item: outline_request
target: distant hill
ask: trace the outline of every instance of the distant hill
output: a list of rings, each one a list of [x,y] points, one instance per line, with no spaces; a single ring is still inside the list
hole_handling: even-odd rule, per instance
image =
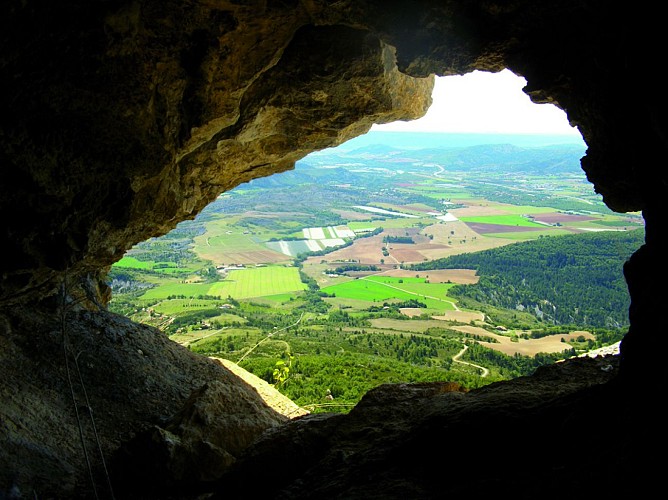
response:
[[[497,143],[456,146],[434,142],[427,147],[406,148],[380,143],[369,144],[358,148],[346,150],[334,149],[322,151],[309,156],[303,162],[298,162],[296,170],[304,172],[313,168],[338,166],[347,170],[354,170],[363,167],[376,167],[382,164],[390,169],[394,164],[398,170],[420,170],[420,165],[437,164],[450,171],[477,171],[514,172],[550,174],[568,172],[583,174],[579,160],[587,153],[584,143],[569,143],[545,145],[518,145],[511,143]]]
[[[389,145],[380,143],[375,143],[377,144],[372,144],[355,149],[345,154],[346,157],[354,156],[362,154],[395,154],[402,153],[408,150]],[[411,148],[410,147],[409,151],[418,151],[421,149]]]
[[[335,148],[331,148],[324,151],[331,152],[339,152],[350,151],[372,145],[382,144],[404,150],[439,148],[466,147],[490,144],[510,144],[522,147],[540,147],[554,145],[575,144],[585,147],[585,143],[579,135],[514,134],[450,133],[400,132],[391,132],[371,131],[364,135],[354,138]]]
[[[530,172],[539,171],[543,173],[574,172],[581,172],[580,159],[585,155],[585,150],[581,145],[569,144],[535,147],[522,147],[509,144],[489,144],[458,148],[449,148],[423,149],[410,152],[410,157],[426,162],[438,163],[450,171],[455,170],[470,171],[477,170],[481,171],[490,170],[509,172]]]

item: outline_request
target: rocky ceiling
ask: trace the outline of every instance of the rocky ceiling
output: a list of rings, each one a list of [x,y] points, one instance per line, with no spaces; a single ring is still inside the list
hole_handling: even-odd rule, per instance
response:
[[[0,158],[1,164],[0,205],[3,217],[0,299],[1,417],[0,485],[7,498],[98,497],[121,491],[128,497],[185,497],[206,492],[237,492],[232,498],[311,498],[442,498],[447,493],[509,494],[525,498],[557,498],[552,492],[577,487],[581,493],[634,491],[653,480],[651,464],[642,459],[644,446],[654,446],[666,433],[652,417],[653,400],[635,396],[663,392],[665,379],[660,344],[666,277],[665,210],[667,133],[663,80],[654,71],[664,58],[663,18],[655,4],[625,4],[606,1],[290,0],[8,0],[0,20]],[[106,312],[109,291],[104,282],[107,268],[136,243],[167,232],[180,221],[193,217],[220,193],[250,179],[289,169],[304,155],[367,132],[371,124],[420,117],[429,107],[433,76],[507,69],[528,79],[526,91],[535,102],[550,102],[564,109],[589,145],[581,166],[609,207],[617,211],[643,211],[647,242],[623,268],[632,298],[631,327],[623,343],[621,358],[598,365],[571,362],[542,376],[465,394],[445,386],[422,388],[398,386],[373,394],[347,417],[308,417],[291,422],[221,365],[191,355],[162,338],[159,333]],[[551,444],[588,425],[614,433],[597,452],[539,451],[528,434],[537,433]],[[503,422],[494,451],[480,436],[465,442],[461,436]],[[517,478],[505,459],[518,461],[537,455],[526,467],[532,477]],[[122,448],[132,471],[112,464]],[[71,401],[76,384],[87,399],[82,407]],[[253,481],[251,471],[270,470],[267,481]],[[523,431],[517,445],[502,430]],[[270,437],[247,448],[266,429],[275,429]],[[545,421],[559,429],[556,437],[542,431]],[[196,432],[188,423],[218,422]],[[443,453],[456,442],[470,451]],[[615,484],[601,489],[591,486],[599,478]],[[95,409],[97,426],[81,423]],[[216,407],[215,416],[201,417],[202,407]],[[478,476],[465,476],[475,461]],[[443,472],[455,476],[445,486]]]

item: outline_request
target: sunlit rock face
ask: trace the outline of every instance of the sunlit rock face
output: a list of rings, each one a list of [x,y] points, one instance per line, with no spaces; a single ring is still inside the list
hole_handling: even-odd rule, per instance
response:
[[[631,331],[623,343],[621,372],[637,382],[632,388],[657,387],[665,378],[658,352],[643,345],[661,335],[654,321],[666,300],[651,283],[666,283],[665,207],[667,134],[663,80],[643,74],[664,59],[662,13],[604,1],[487,1],[323,0],[61,1],[10,0],[0,19],[0,157],[1,165],[0,202],[4,223],[0,280],[1,429],[0,474],[2,493],[17,489],[32,497],[92,495],[77,440],[80,430],[70,398],[68,353],[79,354],[105,452],[113,452],[135,431],[167,424],[207,380],[240,387],[226,369],[169,344],[158,331],[127,323],[103,310],[110,294],[103,280],[108,267],[139,241],[166,233],[182,220],[192,218],[221,192],[254,178],[289,169],[304,155],[366,132],[373,123],[420,118],[429,106],[433,76],[508,69],[526,78],[531,99],[561,106],[589,145],[581,165],[610,208],[620,211],[644,211],[648,242],[624,270],[631,291]],[[449,417],[422,392],[383,391],[385,407],[401,402],[402,420],[392,430],[404,445],[386,456],[374,454],[375,430],[363,427],[371,409],[362,407],[344,420],[312,419],[301,422],[306,449],[291,448],[286,495],[307,497],[299,484],[317,484],[317,477],[301,483],[312,456],[319,453],[332,486],[369,495],[374,471],[359,476],[345,464],[352,448],[368,469],[392,471],[384,476],[387,495],[401,473],[395,460],[448,429]],[[620,409],[604,397],[598,410],[578,405],[587,380],[553,396],[538,382],[536,403],[559,411],[521,413],[520,424],[547,416],[562,430],[577,421],[606,421],[606,412]],[[511,392],[492,389],[455,398],[472,402],[480,427],[492,428],[500,405],[510,414],[521,409],[498,403]],[[244,444],[286,420],[260,404],[245,387],[242,406],[258,417]],[[397,495],[436,495],[439,486],[432,475],[458,466],[444,457],[438,472],[422,470],[413,462],[415,489],[395,488]],[[274,458],[290,437],[279,433],[252,451],[259,462]],[[344,432],[351,449],[337,449],[334,440],[323,448],[317,429]],[[557,456],[549,465],[563,477],[581,478],[581,467],[569,469],[569,456]],[[241,452],[220,439],[215,450],[223,465],[236,461]],[[620,437],[620,450],[638,451],[632,432]],[[486,494],[492,495],[507,476],[488,478]],[[620,468],[635,462],[629,453],[613,460]],[[390,419],[375,405],[373,416],[389,425]],[[558,387],[568,366],[548,380]],[[624,414],[620,425],[640,421]],[[644,427],[642,436],[652,436],[652,426]],[[199,447],[188,442],[187,454]],[[521,390],[532,391],[529,379]]]
[[[9,255],[3,270],[0,300],[7,304],[50,291],[63,275],[95,274],[120,258],[129,247],[150,237],[166,233],[180,221],[194,216],[220,193],[250,179],[286,170],[309,152],[337,144],[367,131],[373,123],[422,117],[431,102],[432,77],[415,79],[397,71],[394,49],[368,30],[341,25],[313,25],[308,12],[298,5],[237,6],[235,2],[161,2],[159,6],[149,2],[113,3],[72,2],[72,8],[15,6],[2,37],[14,51],[3,59],[3,75],[9,87],[3,97],[3,155],[6,180],[2,186],[2,209],[9,217],[2,245]]]

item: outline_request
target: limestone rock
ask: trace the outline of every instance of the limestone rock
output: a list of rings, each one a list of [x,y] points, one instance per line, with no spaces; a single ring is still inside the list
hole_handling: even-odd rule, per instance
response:
[[[166,1],[157,9],[141,1],[120,7],[90,4],[69,18],[60,6],[35,9],[16,7],[6,19],[14,19],[3,36],[17,51],[2,66],[7,86],[1,98],[3,114],[1,151],[9,174],[0,188],[0,206],[8,216],[1,243],[8,255],[0,284],[0,305],[51,294],[66,276],[72,283],[92,276],[102,281],[107,268],[136,243],[167,232],[182,220],[191,219],[219,194],[249,180],[293,168],[294,162],[312,151],[332,146],[366,132],[373,123],[422,117],[431,102],[432,77],[417,79],[398,72],[393,49],[367,30],[341,25],[313,26],[302,6],[270,3],[260,9],[231,2],[192,2],[186,7],[179,1]],[[20,22],[44,26],[42,31],[24,30]],[[103,289],[97,299],[104,301]]]
[[[231,384],[213,380],[192,392],[182,408],[162,426],[156,425],[142,431],[122,446],[121,451],[114,458],[116,463],[114,479],[124,496],[149,495],[157,497],[175,496],[177,491],[186,497],[190,488],[200,488],[205,484],[220,478],[236,460],[241,453],[268,429],[277,425],[277,419],[269,413],[263,401],[241,384]]]
[[[169,478],[179,478],[192,471],[189,461],[197,450],[218,458],[205,477],[219,473],[221,465],[232,463],[242,449],[267,429],[287,422],[289,418],[271,409],[254,388],[211,359],[194,354],[170,340],[158,329],[136,324],[118,315],[70,309],[62,313],[60,318],[42,312],[17,310],[0,316],[0,354],[3,382],[0,386],[0,483],[3,491],[14,481],[23,492],[32,491],[40,497],[70,497],[81,490],[84,498],[91,493],[87,460],[102,495],[109,492],[105,470],[114,469],[113,485],[120,491],[126,486],[115,477],[128,471],[111,465],[118,462],[117,453],[123,443],[142,440],[151,444],[155,457],[141,466],[164,465],[162,471],[171,471]],[[203,421],[211,424],[212,436],[207,436]],[[203,473],[207,465],[199,458]]]

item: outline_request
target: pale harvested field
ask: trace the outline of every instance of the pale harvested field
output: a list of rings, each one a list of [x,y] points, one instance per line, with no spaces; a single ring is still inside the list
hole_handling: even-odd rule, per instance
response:
[[[512,226],[500,224],[496,224],[475,222],[470,222],[466,224],[476,232],[481,235],[493,233],[509,233],[532,232],[544,231],[550,227],[540,227],[518,226]]]
[[[447,211],[456,217],[488,216],[499,215],[506,215],[510,212],[505,211],[497,206],[491,207],[486,205],[487,202],[476,204],[470,200],[466,200],[465,202],[468,206],[461,208],[450,209]]]
[[[333,210],[333,212],[338,213],[344,219],[350,221],[371,220],[370,214],[351,210]]]
[[[534,220],[543,222],[551,224],[557,223],[561,223],[578,222],[584,221],[597,220],[593,217],[586,216],[580,215],[566,214],[560,213],[547,213],[543,214],[537,214],[534,216]]]
[[[434,212],[433,208],[424,205],[418,204],[410,204],[408,205],[397,205],[396,208],[398,211],[407,213],[416,212],[427,214]]]
[[[484,314],[479,312],[463,311],[447,311],[445,314],[436,316],[436,315],[430,317],[433,319],[443,321],[455,321],[465,323],[469,323],[472,321],[484,321]],[[424,312],[424,308],[403,308],[399,311],[405,315],[412,318],[413,317],[419,316]]]
[[[401,237],[406,236],[417,237],[420,233],[420,229],[413,227],[409,227],[405,228],[388,228],[383,230],[383,235],[394,236],[399,236]]]
[[[440,327],[445,327],[471,335],[496,339],[498,343],[479,341],[481,345],[501,352],[507,355],[511,356],[517,353],[526,356],[532,357],[539,353],[559,353],[569,349],[568,345],[560,340],[563,338],[569,340],[582,336],[587,339],[595,339],[594,335],[585,331],[574,331],[567,334],[554,335],[538,339],[532,339],[528,340],[520,339],[516,342],[512,341],[510,337],[492,333],[480,327],[469,325],[443,325],[442,321],[446,319],[451,321],[450,315],[433,316],[431,320],[420,320],[404,321],[387,318],[371,319],[372,327],[383,329],[392,329],[407,332],[421,333],[429,328]],[[413,315],[420,315],[420,308],[408,310],[401,310]],[[472,319],[481,319],[482,315],[478,312],[478,316]],[[473,316],[477,313],[467,313]]]
[[[490,337],[496,339],[499,343],[493,343],[480,341],[481,345],[504,353],[511,356],[517,353],[523,355],[532,357],[539,353],[560,353],[569,348],[569,346],[561,341],[562,337],[567,340],[576,338],[582,336],[588,339],[596,338],[590,332],[580,331],[576,331],[566,334],[553,335],[539,339],[532,339],[528,340],[520,339],[516,342],[512,341],[508,336],[493,334],[482,328],[473,326],[464,325],[462,326],[452,326],[451,329],[483,337]]]
[[[429,245],[431,244],[431,240],[426,236],[425,235],[420,233],[413,236],[414,243],[419,246],[420,245]]]
[[[429,328],[437,328],[450,327],[447,325],[443,325],[442,321],[433,319],[429,320],[400,320],[389,318],[376,318],[370,320],[372,327],[383,329],[391,329],[404,332],[422,333]]]
[[[402,269],[393,269],[378,274],[395,277],[416,277],[417,274],[420,277],[428,277],[430,283],[448,283],[448,282],[460,284],[476,284],[479,280],[479,276],[477,276],[475,270],[465,269],[450,269],[440,270],[414,271]]]
[[[425,261],[425,256],[419,249],[415,248],[417,245],[393,244],[389,249],[389,257],[396,262],[403,263],[417,263]]]
[[[482,236],[474,231],[466,224],[460,221],[451,221],[453,222],[438,223],[424,228],[423,233],[433,235],[433,239],[429,247],[420,251],[427,259],[432,260],[465,253],[479,251],[503,246],[517,242],[513,240],[500,238],[487,238]]]
[[[480,312],[474,311],[463,311],[446,311],[443,315],[433,316],[431,317],[438,320],[451,321],[456,321],[460,322],[469,323],[472,321],[484,321],[484,314]]]
[[[376,235],[369,237],[356,239],[351,246],[329,253],[319,258],[327,261],[331,263],[335,261],[344,261],[352,259],[362,264],[379,264],[382,258],[388,263],[392,260],[387,257],[384,257],[382,253],[383,241],[383,235]]]
[[[424,308],[399,308],[400,312],[405,315],[412,318],[415,317],[419,316],[424,312]]]

